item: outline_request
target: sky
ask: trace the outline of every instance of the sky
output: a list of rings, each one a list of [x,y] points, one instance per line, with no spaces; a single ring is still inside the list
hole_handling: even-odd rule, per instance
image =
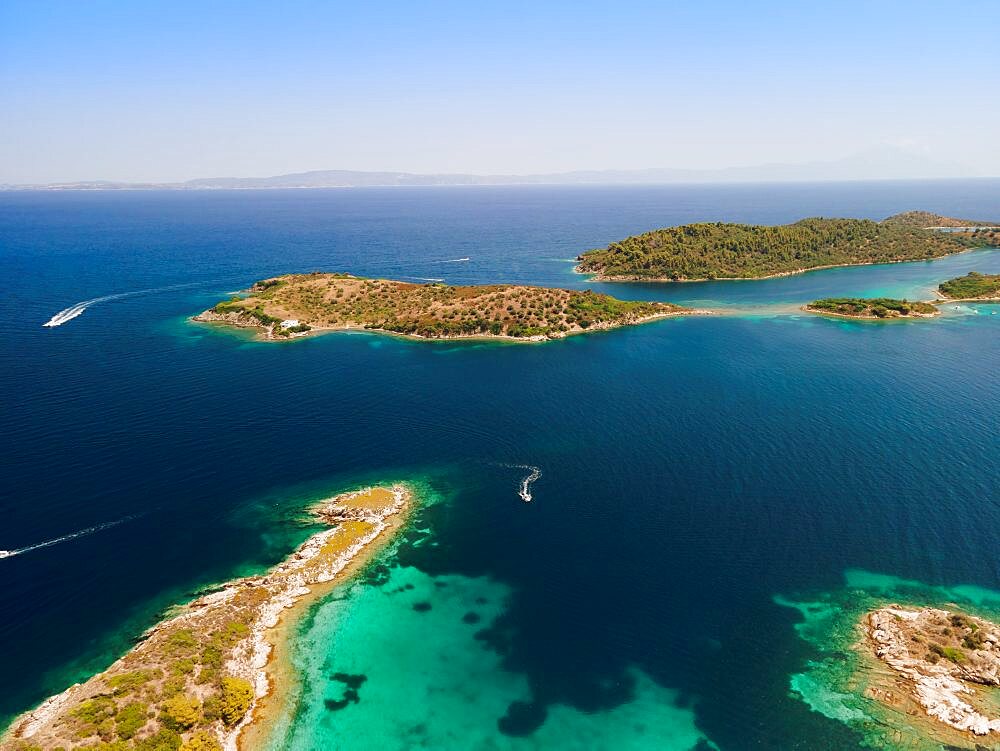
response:
[[[1000,7],[996,0],[789,2],[627,2],[469,2],[333,2],[283,1],[0,0],[0,184],[86,180],[169,181],[221,176],[261,176],[318,169],[517,174],[586,169],[709,168],[836,159],[888,145],[980,175],[1000,175],[1000,60],[995,49]]]

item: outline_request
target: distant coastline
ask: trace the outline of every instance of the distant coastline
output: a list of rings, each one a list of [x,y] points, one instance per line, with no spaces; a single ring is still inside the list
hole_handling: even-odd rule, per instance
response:
[[[423,173],[384,170],[378,171],[333,169],[304,171],[259,177],[215,177],[176,181],[77,180],[30,184],[0,184],[0,191],[232,190],[297,189],[376,187],[575,186],[607,186],[704,185],[769,183],[868,182],[994,180],[1000,177],[970,174],[964,169],[952,168],[892,149],[882,149],[832,160],[807,163],[771,164],[723,168],[681,168],[659,167],[632,169],[588,169],[525,174]]]

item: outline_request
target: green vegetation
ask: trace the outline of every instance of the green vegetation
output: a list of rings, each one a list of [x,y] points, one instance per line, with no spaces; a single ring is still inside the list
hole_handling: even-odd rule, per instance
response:
[[[936,662],[938,657],[942,657],[949,660],[954,663],[960,665],[968,662],[968,657],[961,649],[951,646],[943,646],[937,643],[930,643],[929,648],[930,652],[928,656],[929,661]],[[933,654],[934,659],[930,658]]]
[[[134,747],[135,751],[178,751],[182,744],[182,738],[177,732],[167,729],[162,729],[151,736],[135,742]]]
[[[946,218],[912,212],[891,217],[881,222],[855,219],[809,218],[791,224],[774,226],[716,223],[693,224],[657,230],[616,242],[603,249],[589,251],[579,256],[578,271],[597,274],[598,278],[626,280],[680,280],[726,278],[758,278],[829,266],[929,259],[981,245],[1000,245],[1000,236],[991,231],[947,232],[926,229],[921,223],[929,217],[944,222]]]
[[[185,730],[194,726],[201,717],[201,705],[198,699],[179,694],[164,701],[161,707],[161,719],[166,727],[175,730]]]
[[[157,671],[149,670],[138,670],[130,672],[114,675],[107,679],[107,683],[115,696],[126,696],[143,688],[151,681],[160,677],[161,674]]]
[[[880,319],[915,316],[917,317],[938,315],[938,310],[933,304],[922,302],[913,302],[888,298],[826,298],[807,304],[806,309],[815,312],[827,313],[862,318],[876,318]]]
[[[206,635],[189,628],[179,628],[163,635],[156,651],[164,667],[148,667],[110,675],[103,681],[107,691],[84,700],[68,712],[66,729],[74,743],[83,743],[83,748],[105,751],[176,751],[182,747],[194,751],[218,751],[221,747],[210,727],[220,719],[232,727],[247,713],[254,696],[252,685],[244,679],[219,674],[226,657],[250,632],[245,621],[231,616],[249,617],[243,609],[259,601],[251,591],[235,601],[229,617]],[[202,700],[188,692],[192,682],[201,686]],[[190,731],[194,732],[185,743],[183,735]],[[146,729],[152,720],[153,733]]]
[[[187,741],[180,747],[180,751],[221,751],[221,746],[215,736],[206,731],[198,731]]]
[[[952,279],[940,284],[938,288],[943,296],[954,299],[1000,298],[1000,274],[988,275],[975,272],[971,272],[965,276]]]
[[[254,694],[252,685],[247,681],[239,678],[229,677],[222,680],[220,716],[227,725],[232,726],[239,722],[248,710]]]
[[[682,312],[682,308],[666,303],[625,301],[594,292],[509,285],[457,286],[364,279],[342,274],[291,275],[253,285],[250,297],[222,302],[201,317],[213,321],[212,314],[225,315],[228,322],[263,327],[271,338],[286,337],[316,328],[366,328],[431,338],[474,336],[544,337],[555,338],[591,328],[624,325],[660,315]],[[278,325],[282,320],[299,320],[300,324],[286,329]]]
[[[126,705],[118,711],[116,718],[116,729],[119,737],[123,739],[131,739],[136,733],[141,728],[146,724],[149,714],[148,709],[148,705],[140,702],[134,702]]]
[[[317,556],[292,569],[277,568],[268,575],[243,579],[225,590],[224,598],[213,598],[209,592],[191,604],[183,616],[165,621],[104,673],[99,673],[74,690],[54,712],[43,718],[31,716],[31,722],[36,725],[31,740],[16,737],[26,727],[23,720],[14,722],[10,737],[0,742],[2,751],[33,751],[37,749],[89,749],[100,751],[220,751],[221,742],[249,713],[256,694],[252,682],[240,676],[252,670],[248,662],[252,650],[246,642],[274,596],[325,580],[331,562],[350,552],[376,528],[371,514],[391,514],[398,510],[396,489],[380,487],[349,495],[336,506],[326,502],[324,512],[316,511],[317,519],[334,526]],[[266,286],[267,290],[282,289],[283,284]],[[227,674],[228,668],[239,675]]]

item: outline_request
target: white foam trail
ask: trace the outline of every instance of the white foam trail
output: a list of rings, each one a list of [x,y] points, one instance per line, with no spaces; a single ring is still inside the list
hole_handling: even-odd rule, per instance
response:
[[[467,262],[471,260],[470,257],[462,257],[464,258],[449,259],[438,261],[440,263],[450,263]]]
[[[114,294],[91,299],[76,303],[52,316],[48,322],[44,323],[42,327],[57,327],[79,316],[90,306],[104,302],[139,295],[165,291],[206,284],[211,282],[194,282],[196,283],[181,284]]]
[[[411,276],[403,276],[402,279],[408,279],[421,281],[434,282],[443,282],[446,280],[442,278],[431,278]]]
[[[130,515],[120,519],[86,528],[70,534],[17,549],[8,551],[4,550],[0,551],[0,559],[11,557],[71,540],[98,532],[113,527],[131,520],[137,518],[137,515]]]
[[[540,478],[542,474],[540,468],[532,465],[511,465],[517,468],[525,469],[529,470],[529,474],[524,477],[520,484],[518,494],[523,502],[528,503],[532,501],[533,497],[530,491],[530,485]]]

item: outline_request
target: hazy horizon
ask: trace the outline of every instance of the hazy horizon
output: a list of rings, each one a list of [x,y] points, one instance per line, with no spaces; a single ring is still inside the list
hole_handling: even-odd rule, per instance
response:
[[[328,169],[429,174],[526,175],[588,170],[679,169],[708,170],[835,161],[882,150],[941,167],[932,176],[969,177],[1000,175],[1000,154],[993,131],[1000,104],[989,94],[1000,81],[1000,70],[992,59],[992,22],[1000,20],[1000,5],[974,1],[946,10],[938,3],[842,3],[831,9],[779,3],[714,3],[664,7],[657,3],[521,4],[474,8],[462,3],[384,4],[374,7],[296,2],[290,4],[155,2],[136,4],[8,1],[0,7],[0,183],[23,184],[94,181],[174,182],[213,177],[259,177]]]

